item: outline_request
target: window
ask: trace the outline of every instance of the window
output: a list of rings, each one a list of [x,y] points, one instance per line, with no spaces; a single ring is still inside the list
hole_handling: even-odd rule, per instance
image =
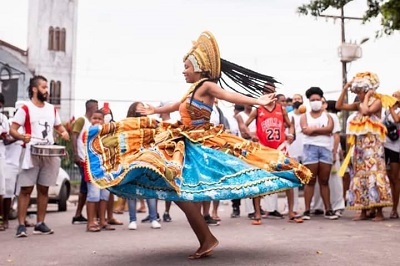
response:
[[[60,28],[57,27],[55,30],[55,31],[54,45],[55,43],[54,48],[53,50],[58,51],[60,51]]]
[[[50,27],[49,30],[48,48],[49,50],[53,50],[54,46],[54,31],[53,27]]]
[[[59,27],[52,28],[54,27],[50,27],[49,30],[49,36],[48,45],[48,49],[52,51],[66,51],[66,29],[64,28],[60,29]]]
[[[60,105],[61,103],[61,82],[59,81],[56,82],[52,80],[50,83],[50,92],[49,103],[56,105]]]
[[[66,32],[65,28],[63,28],[61,29],[60,38],[60,51],[64,51],[65,53],[66,49]]]

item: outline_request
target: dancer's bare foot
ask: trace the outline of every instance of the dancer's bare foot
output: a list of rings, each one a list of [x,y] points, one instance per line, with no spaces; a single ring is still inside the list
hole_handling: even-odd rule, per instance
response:
[[[260,215],[256,215],[252,221],[251,224],[254,225],[260,225],[262,224],[261,217]]]
[[[380,215],[376,215],[376,217],[372,219],[372,221],[377,222],[379,222],[384,220],[384,216]]]
[[[213,238],[213,239],[202,244],[198,250],[193,254],[188,257],[190,259],[200,259],[206,257],[211,256],[213,252],[213,250],[219,243],[219,241],[215,238]]]

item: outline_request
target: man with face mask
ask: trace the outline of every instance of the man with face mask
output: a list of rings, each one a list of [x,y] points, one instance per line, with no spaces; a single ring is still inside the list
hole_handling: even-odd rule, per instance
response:
[[[304,190],[305,206],[305,211],[303,215],[304,220],[310,220],[310,207],[314,191],[317,178],[320,186],[320,192],[325,208],[325,218],[333,220],[339,217],[333,212],[330,201],[329,178],[333,161],[331,146],[331,137],[333,129],[333,121],[331,116],[325,112],[322,106],[323,91],[318,87],[312,87],[306,91],[306,97],[309,99],[311,110],[300,117],[300,124],[303,135],[303,148],[302,163],[309,168],[313,175],[311,181],[306,185]]]
[[[47,79],[42,76],[34,76],[30,81],[28,89],[30,101],[17,110],[12,123],[10,131],[11,136],[17,140],[21,140],[26,144],[25,155],[18,178],[17,185],[20,189],[18,200],[18,225],[16,237],[27,237],[25,225],[25,220],[31,193],[35,185],[37,186],[38,195],[37,202],[37,223],[34,228],[33,234],[52,234],[53,230],[48,227],[44,222],[48,200],[48,191],[49,187],[55,185],[61,161],[59,157],[49,156],[31,156],[30,151],[30,146],[41,143],[54,144],[53,131],[55,130],[65,140],[69,140],[69,134],[63,126],[57,109],[51,104],[47,103],[48,95],[48,90]],[[21,126],[24,130],[25,134],[21,134],[18,130]]]

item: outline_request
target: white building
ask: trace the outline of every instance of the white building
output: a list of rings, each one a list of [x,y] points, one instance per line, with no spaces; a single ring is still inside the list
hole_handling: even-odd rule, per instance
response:
[[[49,102],[55,105],[59,109],[62,121],[68,121],[74,114],[74,106],[73,101],[75,92],[74,88],[76,40],[77,32],[77,16],[78,0],[29,0],[27,43],[27,50],[16,47],[5,40],[0,40],[0,78],[1,92],[5,95],[6,106],[10,109],[15,106],[16,101],[29,100],[27,88],[29,84],[29,79],[34,75],[41,75],[47,78],[49,86],[50,95]],[[5,3],[1,3],[0,8],[7,8]]]

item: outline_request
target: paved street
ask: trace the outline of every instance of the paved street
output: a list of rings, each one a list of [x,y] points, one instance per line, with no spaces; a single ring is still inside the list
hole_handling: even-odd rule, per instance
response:
[[[76,208],[71,202],[67,212],[49,211],[46,223],[56,232],[52,235],[46,236],[32,235],[32,228],[28,228],[29,237],[21,239],[15,238],[16,220],[12,220],[11,229],[0,233],[0,265],[94,265],[98,266],[113,265],[119,266],[132,265],[298,265],[398,265],[400,258],[400,220],[387,220],[383,222],[364,221],[360,222],[351,221],[354,211],[346,211],[344,217],[336,221],[330,221],[320,217],[312,217],[312,220],[299,224],[289,223],[285,220],[263,219],[263,225],[253,226],[245,215],[236,219],[230,218],[231,206],[227,205],[220,205],[221,225],[210,228],[220,241],[212,257],[190,262],[186,257],[197,249],[198,243],[183,214],[176,206],[172,205],[171,215],[173,220],[171,223],[162,223],[162,229],[151,229],[149,224],[138,223],[138,231],[128,231],[128,213],[115,216],[126,224],[120,226],[116,226],[117,230],[94,233],[85,232],[85,225],[71,225],[71,219]],[[159,211],[162,216],[164,202],[159,202]],[[138,218],[139,222],[146,214],[139,213]],[[389,209],[385,209],[385,215],[388,216]],[[280,199],[281,205],[284,199]],[[50,209],[56,209],[52,205]]]

